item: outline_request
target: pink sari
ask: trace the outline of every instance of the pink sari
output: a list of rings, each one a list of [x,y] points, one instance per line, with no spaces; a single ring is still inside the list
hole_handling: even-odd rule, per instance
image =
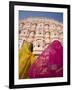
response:
[[[29,74],[28,72],[29,75],[29,78],[43,78],[50,77],[48,78],[53,77],[62,77],[63,75],[63,48],[61,44],[58,40],[56,40],[52,42],[42,53],[37,59],[34,64],[33,64],[29,70]]]

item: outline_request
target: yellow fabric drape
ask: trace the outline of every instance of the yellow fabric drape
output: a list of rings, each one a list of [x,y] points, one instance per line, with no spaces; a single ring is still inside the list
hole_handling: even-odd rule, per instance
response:
[[[31,44],[29,42],[25,42],[19,51],[19,79],[29,78],[28,77],[28,71],[30,67],[34,62],[36,58],[35,59],[35,55],[32,54],[31,49]]]

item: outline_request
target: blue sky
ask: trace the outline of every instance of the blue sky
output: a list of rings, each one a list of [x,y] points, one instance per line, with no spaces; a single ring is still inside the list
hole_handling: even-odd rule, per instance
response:
[[[20,10],[19,13],[19,20],[20,20],[30,17],[44,17],[56,20],[62,23],[63,23],[63,13],[51,12],[45,12],[33,11],[26,11],[22,10],[24,11]]]

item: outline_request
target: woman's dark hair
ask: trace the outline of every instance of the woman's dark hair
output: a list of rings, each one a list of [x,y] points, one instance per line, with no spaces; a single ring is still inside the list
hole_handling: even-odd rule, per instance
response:
[[[30,42],[31,52],[33,52],[33,44],[31,43]]]

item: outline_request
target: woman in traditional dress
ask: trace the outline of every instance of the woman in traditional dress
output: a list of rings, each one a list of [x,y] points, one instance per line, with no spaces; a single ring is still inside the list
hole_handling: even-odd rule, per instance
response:
[[[24,79],[30,77],[28,75],[28,71],[31,66],[34,62],[35,61],[35,57],[32,53],[32,51],[33,45],[30,43],[26,41],[25,41],[19,51],[19,79]]]
[[[50,77],[48,78],[53,77],[62,77],[63,75],[63,48],[61,44],[58,40],[56,40],[52,42],[42,53],[36,60],[32,66],[30,68],[28,74],[29,72],[29,78],[43,78]]]

